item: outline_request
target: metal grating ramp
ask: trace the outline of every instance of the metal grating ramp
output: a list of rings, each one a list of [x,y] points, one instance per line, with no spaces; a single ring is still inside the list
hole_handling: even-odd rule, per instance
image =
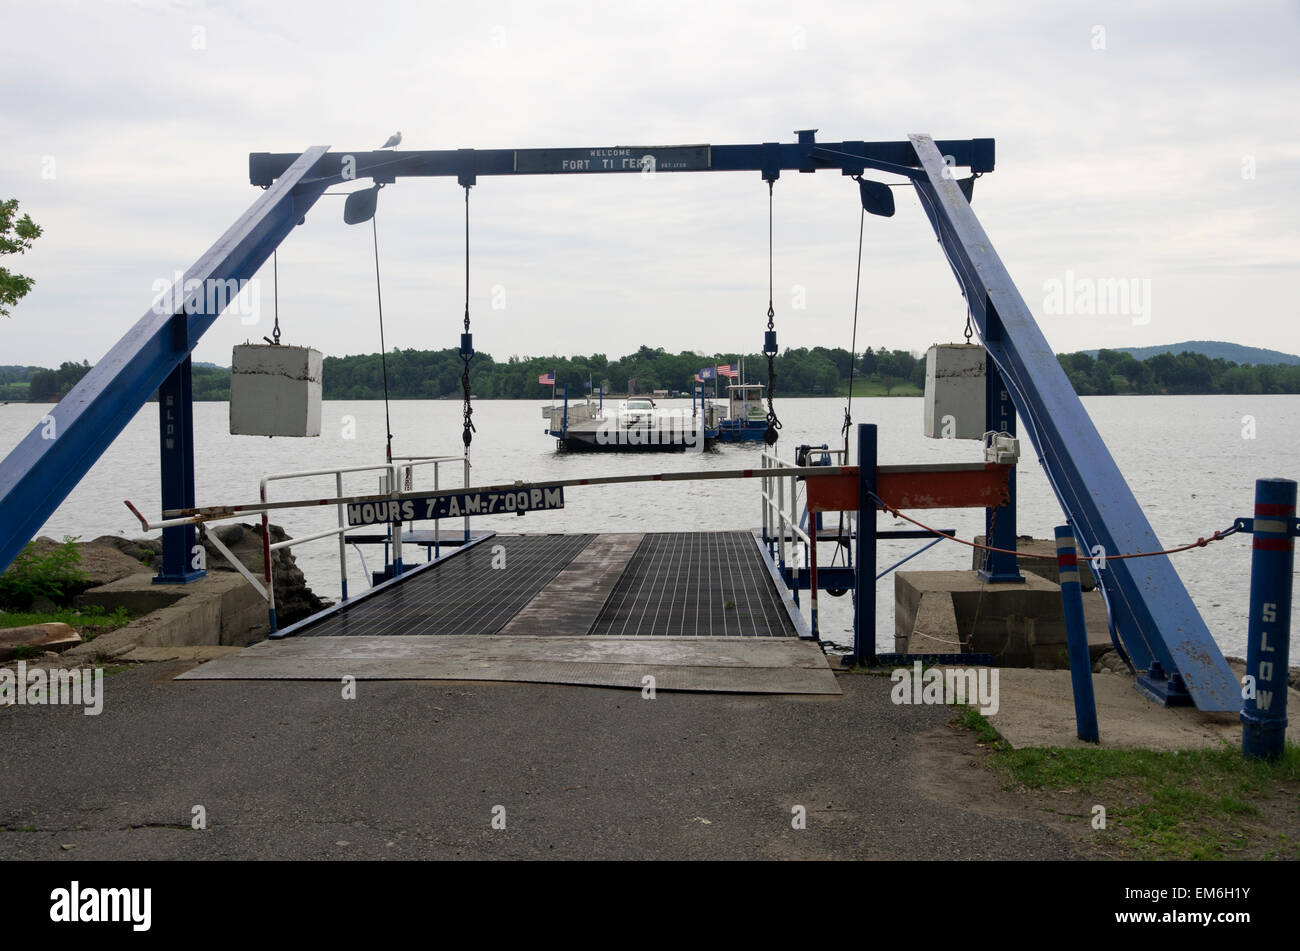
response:
[[[798,636],[751,534],[746,532],[647,533],[590,631],[593,636],[793,637]]]
[[[298,631],[297,636],[472,635],[496,634],[587,546],[595,535],[553,535],[497,536],[401,582],[378,596],[355,602]],[[492,569],[493,550],[497,543],[505,547],[505,570]]]

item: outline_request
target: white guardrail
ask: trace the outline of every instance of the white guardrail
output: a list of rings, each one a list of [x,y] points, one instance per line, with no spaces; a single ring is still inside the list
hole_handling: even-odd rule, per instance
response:
[[[464,485],[469,486],[470,462],[462,456],[397,456],[392,463],[340,467],[269,474],[259,482],[259,498],[267,503],[269,483],[334,475],[337,495],[343,496],[343,477],[345,473],[381,472],[381,493],[395,493],[411,490],[416,466],[433,466],[434,491],[440,488],[440,464],[462,462],[464,469]],[[264,568],[262,581],[258,580],[213,532],[204,535],[213,545],[267,602],[269,612],[275,612],[272,552],[286,547],[299,545],[333,536],[337,537],[340,581],[342,600],[347,601],[346,532],[355,527],[348,524],[345,504],[336,504],[338,527],[273,543],[269,539],[269,513],[264,510],[261,514]],[[401,562],[403,523],[393,522],[391,528],[394,563]],[[469,539],[470,523],[467,515],[464,520],[465,540]],[[400,479],[403,489],[398,489]]]
[[[764,541],[770,544],[775,539],[778,566],[791,565],[794,579],[798,579],[801,560],[798,556],[800,540],[806,548],[810,543],[809,535],[800,527],[798,489],[795,473],[781,471],[785,469],[799,469],[795,464],[782,459],[770,450],[764,449],[761,456],[762,533]],[[786,483],[789,479],[788,507]]]

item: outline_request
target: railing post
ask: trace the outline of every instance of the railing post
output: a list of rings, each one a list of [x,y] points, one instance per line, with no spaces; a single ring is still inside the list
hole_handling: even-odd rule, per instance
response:
[[[792,592],[795,605],[799,604],[799,566],[798,550],[799,540],[796,531],[798,524],[796,515],[797,509],[797,479],[790,477],[789,514],[785,517],[789,525],[791,536],[791,551],[792,577],[795,583]]]
[[[1078,738],[1086,742],[1099,743],[1099,735],[1086,626],[1079,579],[1076,541],[1071,526],[1065,525],[1055,527],[1059,580],[1067,632],[1067,647],[1071,676],[1076,717],[1076,730]]]
[[[390,522],[392,534],[393,550],[393,577],[400,577],[403,571],[403,545],[402,541],[403,527],[403,522],[399,519]],[[390,497],[395,496],[400,492],[400,464],[394,464],[389,474]]]
[[[785,530],[783,522],[784,504],[784,478],[780,476],[779,469],[775,480],[777,492],[776,522],[775,527],[777,537],[779,557],[779,567],[784,570],[786,563],[786,553]]]
[[[470,485],[470,464],[468,448],[465,451],[463,467],[464,465],[463,486],[468,489]],[[463,543],[469,543],[471,534],[470,523],[470,517],[467,513],[464,517],[464,534]]]
[[[858,428],[859,506],[856,537],[855,608],[853,630],[854,639],[853,659],[856,664],[872,666],[876,665],[876,514],[875,503],[871,498],[877,487],[877,428],[875,424],[858,424]]]
[[[434,519],[434,535],[435,539],[434,548],[434,554],[435,560],[440,557],[440,520]],[[436,491],[440,488],[439,481],[439,464],[436,460],[433,465],[434,473],[434,490]]]
[[[264,579],[268,608],[269,629],[271,633],[277,632],[277,622],[272,567],[272,554],[270,549],[269,528],[269,513],[264,510],[261,514],[262,542],[264,562]],[[267,485],[264,479],[260,488],[261,502],[267,502]]]
[[[1245,756],[1271,760],[1281,756],[1285,742],[1290,630],[1293,589],[1294,551],[1294,529],[1297,499],[1297,482],[1285,479],[1261,479],[1256,481],[1248,626],[1247,674],[1254,678],[1254,691],[1245,690],[1241,715],[1243,726],[1243,752]]]
[[[348,601],[348,590],[346,560],[346,530],[345,507],[341,502],[337,507],[337,517],[340,530],[338,537],[340,578],[341,584],[341,595],[342,601]],[[342,471],[337,471],[336,476],[336,497],[343,497],[343,484]]]
[[[818,608],[818,568],[817,545],[817,517],[813,516],[809,520],[810,581],[810,625],[813,639],[819,641]]]

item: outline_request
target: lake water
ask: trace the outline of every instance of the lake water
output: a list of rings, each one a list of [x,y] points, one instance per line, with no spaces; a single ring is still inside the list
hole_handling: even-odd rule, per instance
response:
[[[1165,546],[1194,540],[1251,513],[1255,478],[1300,475],[1300,396],[1087,397],[1085,405]],[[260,478],[269,473],[383,462],[384,405],[374,401],[325,402],[321,438],[301,439],[230,436],[227,403],[195,404],[198,504],[255,502]],[[676,531],[756,528],[761,516],[758,482],[741,480],[638,484],[569,489],[563,511],[484,517],[473,524],[508,532]],[[545,433],[540,401],[476,401],[473,482],[479,484],[616,474],[757,466],[758,446],[726,446],[706,454],[560,454]],[[151,518],[159,515],[157,407],[150,403],[138,415],[41,530],[52,537],[143,534],[122,502],[128,498]],[[1244,655],[1250,560],[1248,536],[1243,535],[1174,556],[1174,564],[1224,652]],[[880,464],[979,461],[976,442],[925,439],[921,436],[922,402],[919,398],[855,399],[854,421],[878,423]],[[391,404],[394,455],[459,454],[461,404],[452,401],[399,401]],[[844,400],[778,398],[783,456],[801,442],[838,444]],[[1049,538],[1063,517],[1027,440],[1018,476],[1020,533]],[[337,544],[330,538],[294,547],[294,554],[318,594],[339,597]],[[42,405],[0,405],[0,453],[7,453],[48,411]],[[907,570],[969,568],[970,548],[945,542],[907,563]],[[273,519],[298,537],[335,525],[333,507],[278,512]],[[823,600],[822,637],[845,644],[851,640],[849,597]],[[956,529],[967,540],[983,529],[979,509],[916,513],[931,526]],[[893,650],[893,584],[888,576],[879,583],[878,647]],[[333,495],[333,476],[273,486],[272,499]],[[880,566],[890,565],[922,544],[912,540],[880,543]],[[358,554],[348,548],[349,590],[361,591],[367,583]],[[377,474],[345,476],[346,492],[374,491]],[[443,475],[443,487],[461,484],[458,463]],[[423,548],[413,547],[404,554],[408,562],[423,560]],[[371,569],[380,563],[380,548],[366,550]],[[418,475],[415,487],[431,486],[431,476]],[[1300,601],[1292,627],[1300,631]]]

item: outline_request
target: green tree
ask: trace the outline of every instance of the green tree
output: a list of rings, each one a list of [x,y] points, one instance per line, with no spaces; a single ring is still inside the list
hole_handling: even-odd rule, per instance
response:
[[[33,241],[42,234],[42,228],[34,223],[26,213],[15,221],[18,207],[17,198],[0,202],[0,255],[26,253]],[[33,278],[11,272],[0,265],[0,316],[8,317],[10,313],[8,308],[16,305],[31,289],[34,283]]]

